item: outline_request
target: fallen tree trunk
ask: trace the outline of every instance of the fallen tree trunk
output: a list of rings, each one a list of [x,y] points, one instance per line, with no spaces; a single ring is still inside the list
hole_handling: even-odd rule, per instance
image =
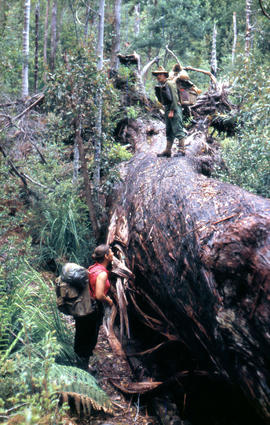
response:
[[[129,121],[125,130],[126,143],[133,144],[136,154],[122,170],[123,181],[113,206],[108,235],[108,243],[119,243],[124,247],[129,267],[135,275],[134,283],[130,283],[129,308],[131,330],[145,351],[140,358],[147,363],[147,355],[156,380],[163,381],[188,369],[189,373],[177,381],[185,394],[191,391],[191,380],[195,369],[204,370],[208,388],[215,381],[226,382],[233,391],[241,393],[241,404],[233,422],[218,422],[216,418],[193,417],[194,423],[206,424],[249,424],[270,423],[269,373],[270,345],[269,325],[270,301],[269,287],[270,279],[270,201],[247,192],[238,187],[209,178],[201,174],[201,158],[215,154],[213,147],[208,145],[205,132],[197,129],[187,138],[187,156],[180,158],[157,158],[156,154],[165,144],[164,125],[156,121]],[[225,416],[232,409],[224,398]],[[185,397],[182,409],[187,409]],[[205,391],[203,384],[194,380]]]

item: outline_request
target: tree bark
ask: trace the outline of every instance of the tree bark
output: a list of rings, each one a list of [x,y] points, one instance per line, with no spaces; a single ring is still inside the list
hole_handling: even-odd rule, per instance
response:
[[[29,93],[29,83],[28,79],[29,67],[29,38],[30,16],[30,7],[31,3],[30,0],[25,0],[24,5],[24,18],[23,39],[23,59],[22,80],[22,98],[25,99],[28,97]]]
[[[98,192],[100,184],[100,167],[101,163],[102,135],[102,111],[103,103],[102,92],[101,87],[98,87],[96,96],[97,104],[96,132],[95,139],[95,145],[94,158],[95,162],[94,179],[94,184],[98,199]],[[100,0],[99,5],[99,15],[98,36],[97,51],[98,59],[97,70],[101,71],[103,67],[103,61],[104,39],[104,20],[105,0]]]
[[[245,55],[247,59],[249,58],[251,45],[251,6],[252,0],[246,0],[246,24],[245,43]]]
[[[187,157],[166,159],[155,156],[165,144],[164,123],[140,120],[131,122],[125,132],[127,136],[126,143],[133,144],[136,154],[126,165],[122,175],[123,181],[112,209],[107,242],[120,244],[124,247],[128,266],[135,275],[135,281],[130,283],[129,300],[129,319],[133,335],[146,351],[143,360],[157,381],[174,378],[191,401],[198,384],[201,389],[200,397],[204,400],[204,407],[199,407],[198,415],[204,415],[207,408],[206,394],[215,379],[230,385],[233,391],[225,391],[222,412],[225,422],[214,420],[215,400],[215,386],[212,392],[213,396],[209,408],[209,417],[196,417],[195,409],[189,414],[195,416],[195,423],[220,424],[228,423],[239,424],[270,424],[269,371],[270,346],[269,342],[270,286],[270,200],[249,193],[238,187],[206,177],[198,172],[197,162],[214,148],[207,143],[206,133],[200,128],[193,129],[187,138]],[[242,396],[237,413],[225,402],[232,392]],[[187,381],[183,376],[183,370],[189,370]],[[198,369],[204,372],[200,378],[195,376]]]
[[[54,71],[55,67],[56,52],[57,44],[57,0],[54,0],[53,3],[52,7],[51,24],[51,37],[50,56],[50,67],[51,71]]]
[[[217,31],[216,27],[216,23],[214,23],[212,38],[212,43],[211,60],[211,72],[216,78],[217,72],[217,58],[216,45]]]
[[[140,23],[141,19],[140,12],[141,7],[140,3],[136,3],[134,7],[134,17],[135,15],[134,24],[134,31],[135,37],[138,37],[140,33]]]
[[[47,0],[46,7],[45,19],[44,26],[44,38],[43,57],[44,70],[44,74],[43,78],[45,83],[46,83],[47,77],[47,67],[48,69],[47,54],[48,36],[48,24],[49,14],[50,4],[50,0]]]
[[[36,5],[35,14],[35,61],[34,80],[34,92],[37,92],[38,80],[38,58],[39,38],[39,23],[40,9],[40,5],[39,0]]]
[[[233,39],[232,56],[232,64],[234,64],[235,60],[236,47],[237,41],[237,25],[236,12],[233,12],[233,32],[234,36]]]
[[[80,124],[80,120],[78,116],[74,121],[75,133],[75,143],[78,148],[80,156],[81,166],[83,176],[85,196],[88,208],[89,216],[93,229],[96,240],[98,240],[99,236],[99,228],[96,216],[96,212],[92,198],[90,181],[87,169],[87,166],[83,144],[83,141],[81,135]]]

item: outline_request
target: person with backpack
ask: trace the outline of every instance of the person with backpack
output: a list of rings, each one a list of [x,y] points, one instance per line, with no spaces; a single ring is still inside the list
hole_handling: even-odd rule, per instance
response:
[[[168,79],[169,74],[163,67],[159,67],[157,71],[153,71],[152,73],[157,79],[159,84],[155,88],[155,92],[158,99],[160,103],[162,103],[165,109],[165,116],[166,134],[167,142],[166,149],[162,152],[156,155],[159,157],[171,157],[172,152],[172,146],[175,138],[179,139],[178,140],[179,145],[179,150],[177,156],[181,155],[185,155],[185,150],[184,146],[185,138],[186,134],[183,125],[183,117],[181,105],[179,101],[177,89],[176,84],[173,80]]]
[[[80,360],[78,366],[84,369],[88,370],[89,357],[91,356],[97,342],[99,329],[102,322],[103,314],[104,311],[103,304],[108,304],[111,308],[113,304],[112,299],[107,295],[110,288],[109,273],[107,269],[113,261],[113,253],[111,249],[108,245],[99,245],[94,251],[92,257],[95,262],[93,265],[88,268],[89,278],[89,289],[91,297],[95,300],[94,302],[95,306],[92,312],[85,316],[79,317],[75,317],[75,331],[74,350]]]

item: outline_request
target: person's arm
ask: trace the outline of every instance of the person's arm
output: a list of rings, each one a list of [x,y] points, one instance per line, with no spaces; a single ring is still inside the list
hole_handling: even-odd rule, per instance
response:
[[[169,118],[172,118],[177,110],[179,100],[178,97],[176,84],[171,81],[169,82],[167,82],[167,86],[170,91],[171,95],[172,101],[168,115]]]
[[[107,273],[104,271],[103,271],[99,273],[96,280],[96,292],[95,290],[96,299],[100,301],[108,303],[111,307],[113,304],[113,302],[110,297],[105,295],[104,290],[105,292],[105,287],[107,279]]]

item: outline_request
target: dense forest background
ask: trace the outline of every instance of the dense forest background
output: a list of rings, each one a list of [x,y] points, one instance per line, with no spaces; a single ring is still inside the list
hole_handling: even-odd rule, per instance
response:
[[[165,47],[173,51],[183,65],[213,71],[219,82],[230,87],[230,100],[235,106],[234,116],[223,117],[234,122],[237,131],[232,135],[209,129],[220,145],[225,166],[216,169],[216,177],[237,185],[265,197],[270,197],[269,143],[270,139],[270,11],[268,1],[258,0],[191,0],[187,2],[180,0],[107,1],[69,0],[10,1],[0,0],[0,35],[0,149],[1,197],[3,201],[0,211],[1,220],[0,247],[1,292],[0,311],[1,318],[0,349],[1,384],[0,397],[1,420],[8,423],[14,413],[21,415],[21,423],[37,424],[42,416],[47,416],[47,423],[62,423],[66,410],[60,412],[55,422],[55,399],[50,396],[57,391],[56,372],[49,372],[54,364],[69,365],[75,362],[72,346],[72,330],[60,320],[50,288],[44,283],[51,280],[65,261],[75,261],[85,266],[89,264],[93,247],[104,238],[107,222],[107,204],[112,188],[119,178],[116,165],[131,158],[132,152],[115,137],[117,125],[125,119],[136,119],[151,113],[138,102],[122,104],[123,91],[136,86],[135,67],[119,65],[117,54],[132,54],[135,50],[140,57],[141,68],[154,58],[158,58],[154,67],[160,64],[170,71],[175,61]],[[190,71],[191,80],[205,92],[209,87],[210,80],[205,74]],[[144,77],[146,95],[155,103],[151,68]],[[112,77],[117,74],[122,81],[121,90],[114,84]],[[37,101],[37,107],[31,107]]]

